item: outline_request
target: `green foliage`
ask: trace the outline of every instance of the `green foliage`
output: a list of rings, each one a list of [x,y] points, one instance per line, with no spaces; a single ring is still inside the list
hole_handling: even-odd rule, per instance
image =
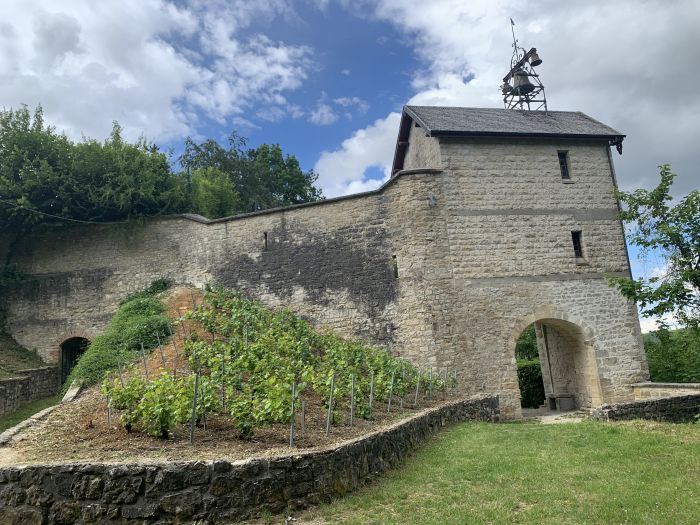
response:
[[[0,110],[0,195],[3,201],[0,207],[0,222],[7,231],[20,232],[37,223],[64,222],[54,216],[83,221],[120,221],[135,217],[144,217],[181,210],[185,202],[184,186],[179,178],[172,173],[167,156],[159,151],[155,145],[142,140],[132,144],[123,141],[121,127],[115,122],[110,138],[103,143],[92,140],[75,143],[44,124],[42,107],[37,107],[32,116],[26,106],[18,110]]]
[[[17,110],[0,110],[0,224],[3,230],[20,234],[36,224],[68,221],[115,222],[170,213],[192,211],[211,218],[268,208],[319,200],[323,194],[313,185],[318,176],[311,171],[303,172],[296,158],[283,153],[279,145],[262,145],[257,148],[245,149],[245,140],[232,133],[228,150],[211,139],[198,144],[187,138],[180,161],[187,173],[174,173],[170,165],[170,158],[154,144],[143,139],[130,143],[123,140],[121,127],[114,121],[110,137],[102,143],[88,138],[76,143],[44,123],[43,111],[40,106],[32,113],[24,106]]]
[[[262,145],[257,148],[245,149],[246,141],[234,132],[230,135],[228,149],[211,139],[198,144],[188,137],[179,163],[191,174],[190,191],[193,211],[212,218],[208,213],[226,214],[239,213],[316,201],[323,198],[320,190],[313,185],[318,176],[311,171],[303,173],[297,159],[292,155],[285,155],[279,145]]]
[[[529,360],[538,359],[539,356],[537,342],[535,328],[534,324],[530,324],[522,333],[516,344],[516,359],[523,360]]]
[[[521,406],[524,408],[538,408],[545,402],[545,394],[540,364],[539,359],[532,359],[530,360],[517,360],[517,370],[521,399]]]
[[[196,169],[192,174],[191,184],[192,188],[192,204],[191,208],[199,214],[209,218],[216,218],[232,215],[241,210],[241,200],[237,190],[227,174],[214,167]]]
[[[116,369],[118,360],[124,367],[139,356],[142,342],[146,350],[157,346],[157,333],[166,334],[171,320],[162,314],[165,306],[155,297],[136,294],[132,298],[122,303],[103,334],[94,339],[80,358],[66,381],[64,388],[68,387],[73,381],[78,381],[85,385],[95,384],[102,380],[106,373]]]
[[[173,284],[173,280],[168,278],[161,278],[154,280],[146,289],[131,294],[120,302],[120,306],[137,298],[147,298],[152,297],[170,288]]]
[[[700,382],[700,331],[692,329],[683,329],[679,330],[659,330],[645,335],[644,344],[648,362],[651,380],[657,382]]]
[[[221,388],[225,390],[226,408],[242,438],[251,438],[256,427],[291,421],[291,384],[296,383],[299,395],[311,390],[328,402],[331,379],[335,374],[334,413],[338,415],[341,407],[346,410],[350,402],[351,376],[355,376],[356,414],[360,417],[369,417],[370,379],[374,373],[374,401],[388,401],[393,376],[393,396],[403,396],[415,387],[419,372],[407,362],[391,357],[387,351],[358,341],[345,340],[332,333],[316,333],[307,322],[287,311],[273,312],[239,294],[225,291],[209,291],[204,303],[188,314],[189,318],[198,321],[209,333],[200,336],[192,335],[183,347],[192,371],[202,371],[197,407],[198,417],[203,417],[204,412],[220,412],[223,408],[220,403]],[[189,420],[186,408],[192,404],[193,378],[192,374],[186,378],[173,379],[165,376],[147,383],[142,397],[138,402],[132,399],[129,420],[150,434],[165,436],[174,423]],[[124,311],[124,315],[153,313],[135,299]],[[445,387],[443,380],[436,375],[432,378],[432,389],[436,393]],[[120,386],[113,379],[104,388],[118,398]],[[429,374],[423,373],[421,380],[424,395],[429,385]]]
[[[609,282],[626,297],[638,303],[645,317],[662,317],[670,315],[684,326],[700,328],[700,191],[694,190],[671,206],[670,189],[675,176],[668,165],[661,165],[660,170],[661,181],[658,186],[650,191],[639,189],[631,193],[617,192],[617,196],[626,208],[620,214],[623,221],[634,226],[630,241],[641,248],[642,252],[654,251],[659,253],[665,258],[666,268],[663,274],[646,279],[609,278]]]

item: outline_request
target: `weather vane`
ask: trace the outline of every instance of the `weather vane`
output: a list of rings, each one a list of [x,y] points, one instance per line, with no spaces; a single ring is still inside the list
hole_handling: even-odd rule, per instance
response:
[[[513,53],[511,61],[511,69],[503,79],[503,83],[500,88],[503,95],[504,104],[506,109],[535,110],[542,110],[547,111],[547,105],[544,87],[533,67],[542,64],[535,47],[526,52],[524,48],[519,47],[514,31],[514,21],[510,18],[513,40]]]

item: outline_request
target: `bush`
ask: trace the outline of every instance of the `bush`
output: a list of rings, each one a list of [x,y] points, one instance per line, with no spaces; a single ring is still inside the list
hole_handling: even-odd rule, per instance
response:
[[[140,356],[141,342],[147,350],[157,346],[157,333],[166,334],[171,321],[163,315],[164,305],[154,297],[135,294],[132,298],[122,303],[103,334],[94,339],[80,358],[67,379],[63,389],[67,389],[73,381],[78,381],[87,386],[100,382],[107,372],[116,370],[118,360],[123,368]]]
[[[518,360],[517,365],[517,370],[519,385],[521,396],[521,406],[524,408],[538,408],[545,402],[545,394],[539,359],[532,359],[530,360]]]
[[[659,330],[645,335],[644,341],[651,381],[660,382],[700,382],[700,331],[689,329],[680,329],[678,330]]]

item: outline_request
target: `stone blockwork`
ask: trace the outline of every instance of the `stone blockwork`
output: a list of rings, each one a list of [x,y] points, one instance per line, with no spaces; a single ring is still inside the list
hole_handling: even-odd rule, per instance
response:
[[[0,380],[0,417],[14,412],[23,406],[36,400],[52,396],[58,393],[60,386],[60,373],[58,367],[52,366],[17,371],[17,377]]]
[[[332,448],[281,457],[260,458],[231,463],[226,461],[112,465],[102,464],[35,465],[0,468],[0,523],[11,524],[134,522],[139,523],[191,523],[195,520],[206,520],[210,523],[251,518],[266,512],[277,513],[289,509],[295,510],[332,499],[355,489],[397,464],[429,436],[447,424],[466,420],[499,421],[498,397],[488,396],[476,399],[458,401],[427,411],[387,429]]]
[[[606,404],[594,410],[592,414],[593,419],[605,421],[613,421],[639,419],[646,419],[681,423],[694,421],[700,413],[700,393],[691,395],[658,398],[614,404]]]
[[[412,127],[405,165],[407,169],[373,192],[311,204],[212,221],[190,216],[163,218],[136,225],[60,227],[19,241],[10,258],[32,281],[5,296],[9,330],[22,345],[38,349],[45,359],[57,363],[59,344],[73,334],[93,335],[101,331],[121,298],[161,277],[199,285],[211,280],[242,290],[272,307],[289,307],[315,324],[382,344],[421,367],[457,371],[465,394],[499,393],[504,415],[520,416],[514,342],[530,322],[547,328],[555,395],[570,395],[582,407],[633,399],[631,384],[649,379],[635,306],[606,284],[605,275],[630,275],[614,193],[614,178],[607,142],[556,139],[526,140],[426,137],[421,128]],[[557,151],[569,151],[571,180],[561,180]],[[574,257],[571,231],[582,231],[584,257]],[[398,265],[398,279],[393,275],[392,260]]]
[[[700,383],[663,383],[645,382],[632,385],[635,400],[665,397],[674,397],[688,395],[700,395]]]

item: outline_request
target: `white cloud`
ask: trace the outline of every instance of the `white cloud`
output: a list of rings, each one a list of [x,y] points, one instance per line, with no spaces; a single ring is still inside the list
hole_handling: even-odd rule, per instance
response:
[[[627,134],[624,156],[615,158],[619,183],[623,189],[653,185],[658,178],[657,164],[669,162],[678,174],[674,190],[676,194],[683,194],[697,185],[693,178],[700,160],[697,148],[700,101],[694,94],[700,82],[700,70],[697,66],[697,27],[700,22],[700,3],[693,0],[666,1],[652,0],[640,5],[637,0],[604,1],[597,0],[573,6],[552,0],[525,3],[512,0],[436,0],[418,3],[411,0],[381,0],[377,2],[361,2],[367,17],[391,23],[409,41],[424,67],[413,72],[412,83],[415,93],[407,103],[411,104],[503,107],[497,86],[509,67],[512,50],[509,17],[515,18],[518,41],[524,48],[537,47],[544,62],[538,69],[547,92],[550,109],[582,111]],[[353,170],[361,171],[375,162],[373,152],[367,151],[363,162],[358,151],[354,156]],[[384,143],[394,142],[397,130],[385,128]],[[344,1],[345,5],[355,13],[359,11],[357,2]],[[336,153],[340,157],[346,154],[345,143]],[[357,130],[353,136],[374,128],[374,124],[364,130]]]
[[[339,117],[334,113],[332,107],[324,103],[320,103],[311,113],[309,119],[310,122],[317,125],[329,125],[335,122]]]
[[[354,96],[355,97],[343,97],[335,98],[334,101],[336,104],[346,108],[351,108],[355,107],[361,113],[366,113],[369,108],[369,104],[364,100],[358,97]]]
[[[349,69],[341,69],[340,73],[345,76],[350,76],[351,72]]]
[[[315,172],[319,174],[318,182],[326,196],[330,197],[372,189],[380,184],[389,177],[393,158],[395,139],[400,119],[400,113],[391,113],[386,118],[377,120],[371,125],[366,128],[356,131],[351,137],[343,141],[339,149],[331,152],[327,151],[322,152],[314,168]],[[384,173],[383,181],[369,180],[365,179],[365,171],[371,167],[379,167]]]
[[[245,38],[238,35],[252,22],[267,17],[286,16],[288,9],[284,2],[198,2],[187,5],[169,3],[164,0],[125,0],[118,2],[91,2],[87,0],[49,4],[38,0],[8,0],[3,4],[4,22],[0,22],[0,99],[5,107],[17,107],[24,102],[31,107],[42,103],[48,120],[75,138],[83,134],[97,138],[107,136],[113,119],[119,120],[130,139],[146,132],[151,139],[166,140],[194,132],[202,115],[220,122],[242,118],[242,114],[263,105],[265,118],[277,118],[286,105],[284,93],[300,88],[311,66],[311,50],[306,47],[281,43],[259,34]]]

